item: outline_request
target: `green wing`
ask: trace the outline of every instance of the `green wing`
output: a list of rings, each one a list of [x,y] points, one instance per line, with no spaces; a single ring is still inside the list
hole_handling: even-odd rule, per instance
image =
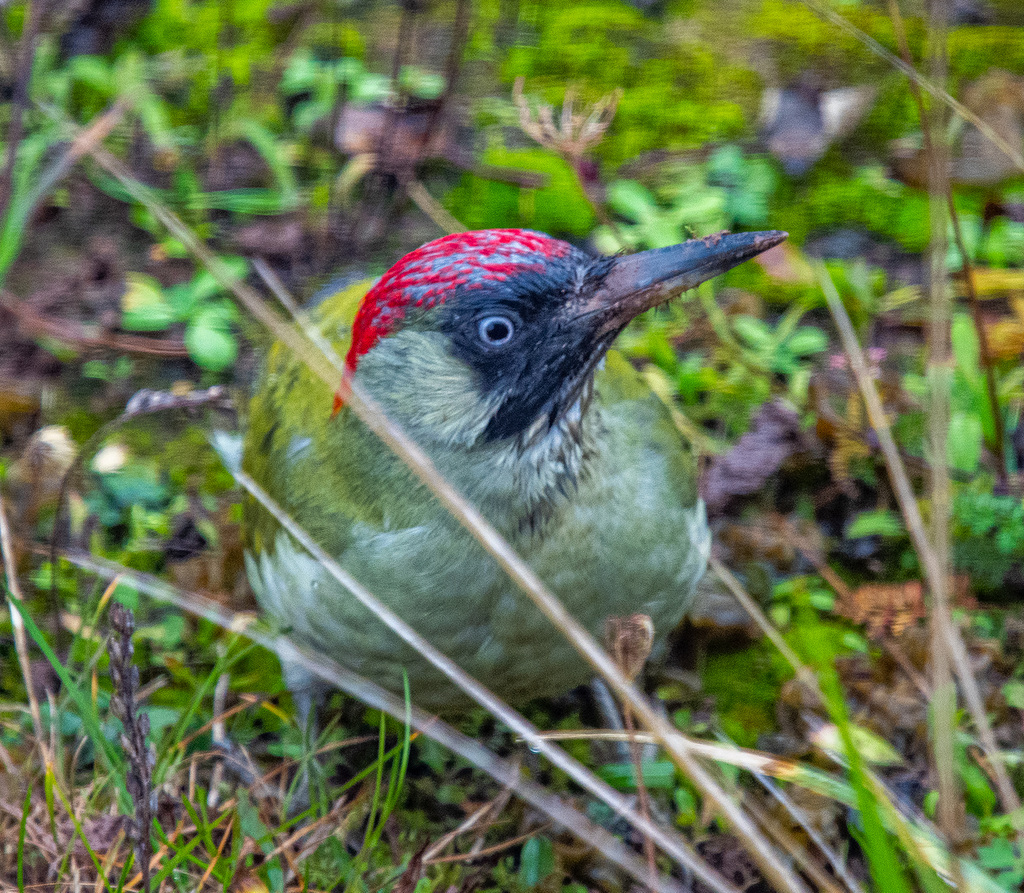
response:
[[[405,469],[346,408],[333,415],[334,392],[280,341],[269,349],[248,407],[242,467],[331,553],[337,555],[344,550],[352,523],[358,520],[377,527],[385,521],[387,496],[381,492],[380,476],[402,475]],[[340,356],[347,351],[352,319],[371,282],[363,281],[330,295],[314,310],[311,321]],[[266,510],[250,499],[244,508],[247,546],[256,553],[272,548],[279,525]]]

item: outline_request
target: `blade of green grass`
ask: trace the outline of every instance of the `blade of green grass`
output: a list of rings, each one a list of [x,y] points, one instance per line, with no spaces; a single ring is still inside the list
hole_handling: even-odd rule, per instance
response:
[[[863,759],[854,742],[852,727],[838,675],[831,667],[820,670],[819,679],[827,708],[839,731],[847,762],[850,781],[856,797],[858,811],[863,825],[863,845],[869,864],[872,877],[878,890],[888,893],[911,893],[911,887],[894,845],[894,838],[886,831],[877,799],[867,781]]]

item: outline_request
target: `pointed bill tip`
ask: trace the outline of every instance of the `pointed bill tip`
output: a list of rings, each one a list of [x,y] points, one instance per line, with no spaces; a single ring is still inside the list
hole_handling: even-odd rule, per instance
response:
[[[586,303],[584,314],[599,313],[607,317],[606,329],[610,330],[623,325],[638,314],[706,281],[783,242],[789,235],[781,230],[732,234],[722,233],[663,248],[648,250],[616,259],[600,287]]]

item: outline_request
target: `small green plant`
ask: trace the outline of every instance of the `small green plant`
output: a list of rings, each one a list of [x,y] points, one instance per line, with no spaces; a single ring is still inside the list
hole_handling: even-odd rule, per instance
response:
[[[985,868],[993,872],[996,883],[1009,893],[1019,891],[1024,883],[1024,856],[1019,845],[1003,836],[978,848],[979,863]]]
[[[1024,503],[1019,497],[974,490],[963,490],[955,497],[953,511],[954,563],[957,568],[969,574],[976,585],[987,590],[997,590],[1014,566],[1024,562]]]
[[[390,76],[370,71],[358,58],[346,57],[336,60],[324,60],[316,58],[311,50],[303,47],[293,55],[283,75],[280,89],[286,95],[297,99],[292,118],[300,130],[307,131],[318,121],[329,116],[344,93],[346,100],[359,104],[382,102],[394,98]],[[436,99],[444,90],[444,78],[417,66],[407,65],[400,70],[398,87],[406,94],[417,99]]]
[[[653,190],[634,180],[615,180],[608,186],[607,203],[613,212],[626,221],[615,228],[599,227],[594,234],[595,242],[601,250],[611,254],[625,245],[632,250],[663,247],[676,244],[696,235],[701,236],[740,226],[755,226],[767,219],[769,200],[777,185],[777,175],[769,162],[762,158],[745,156],[739,147],[727,145],[716,149],[705,164],[679,163],[666,166],[661,173],[662,183]]]
[[[185,343],[191,357],[202,368],[215,372],[223,371],[234,363],[239,347],[235,327],[238,317],[236,306],[225,297],[222,286],[208,271],[202,270],[188,282],[165,288],[153,277],[138,273],[128,273],[126,290],[122,300],[122,326],[129,330],[154,332],[165,331],[174,324],[185,323]],[[248,270],[248,262],[238,257],[224,257],[224,261],[238,278],[244,278]]]
[[[825,350],[828,345],[827,337],[821,329],[811,326],[796,326],[790,322],[791,317],[787,317],[774,328],[759,318],[741,314],[732,320],[733,329],[744,345],[751,351],[757,364],[766,370],[783,375],[790,375],[796,372],[808,358]]]
[[[977,333],[970,315],[961,312],[955,315],[952,325],[952,347],[956,366],[952,385],[950,418],[947,441],[949,462],[954,469],[966,473],[975,473],[979,468],[984,448],[996,453],[996,423],[984,370],[981,364],[981,355]],[[998,412],[1004,415],[1004,428],[1007,426],[1011,400],[1019,396],[1024,377],[1024,369],[1016,368],[997,375]],[[913,372],[904,377],[904,386],[907,391],[924,401],[931,386],[926,376]]]

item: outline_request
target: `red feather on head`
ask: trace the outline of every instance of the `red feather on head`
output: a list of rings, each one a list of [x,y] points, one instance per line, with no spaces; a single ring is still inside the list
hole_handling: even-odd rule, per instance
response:
[[[384,274],[363,299],[353,324],[351,345],[347,354],[343,379],[335,398],[334,413],[339,410],[347,397],[350,381],[361,357],[381,339],[395,331],[410,307],[427,309],[442,303],[459,287],[470,289],[484,287],[487,282],[501,281],[526,270],[541,271],[548,260],[563,256],[571,250],[570,244],[533,231],[517,229],[494,229],[453,234],[430,242],[403,257]]]

